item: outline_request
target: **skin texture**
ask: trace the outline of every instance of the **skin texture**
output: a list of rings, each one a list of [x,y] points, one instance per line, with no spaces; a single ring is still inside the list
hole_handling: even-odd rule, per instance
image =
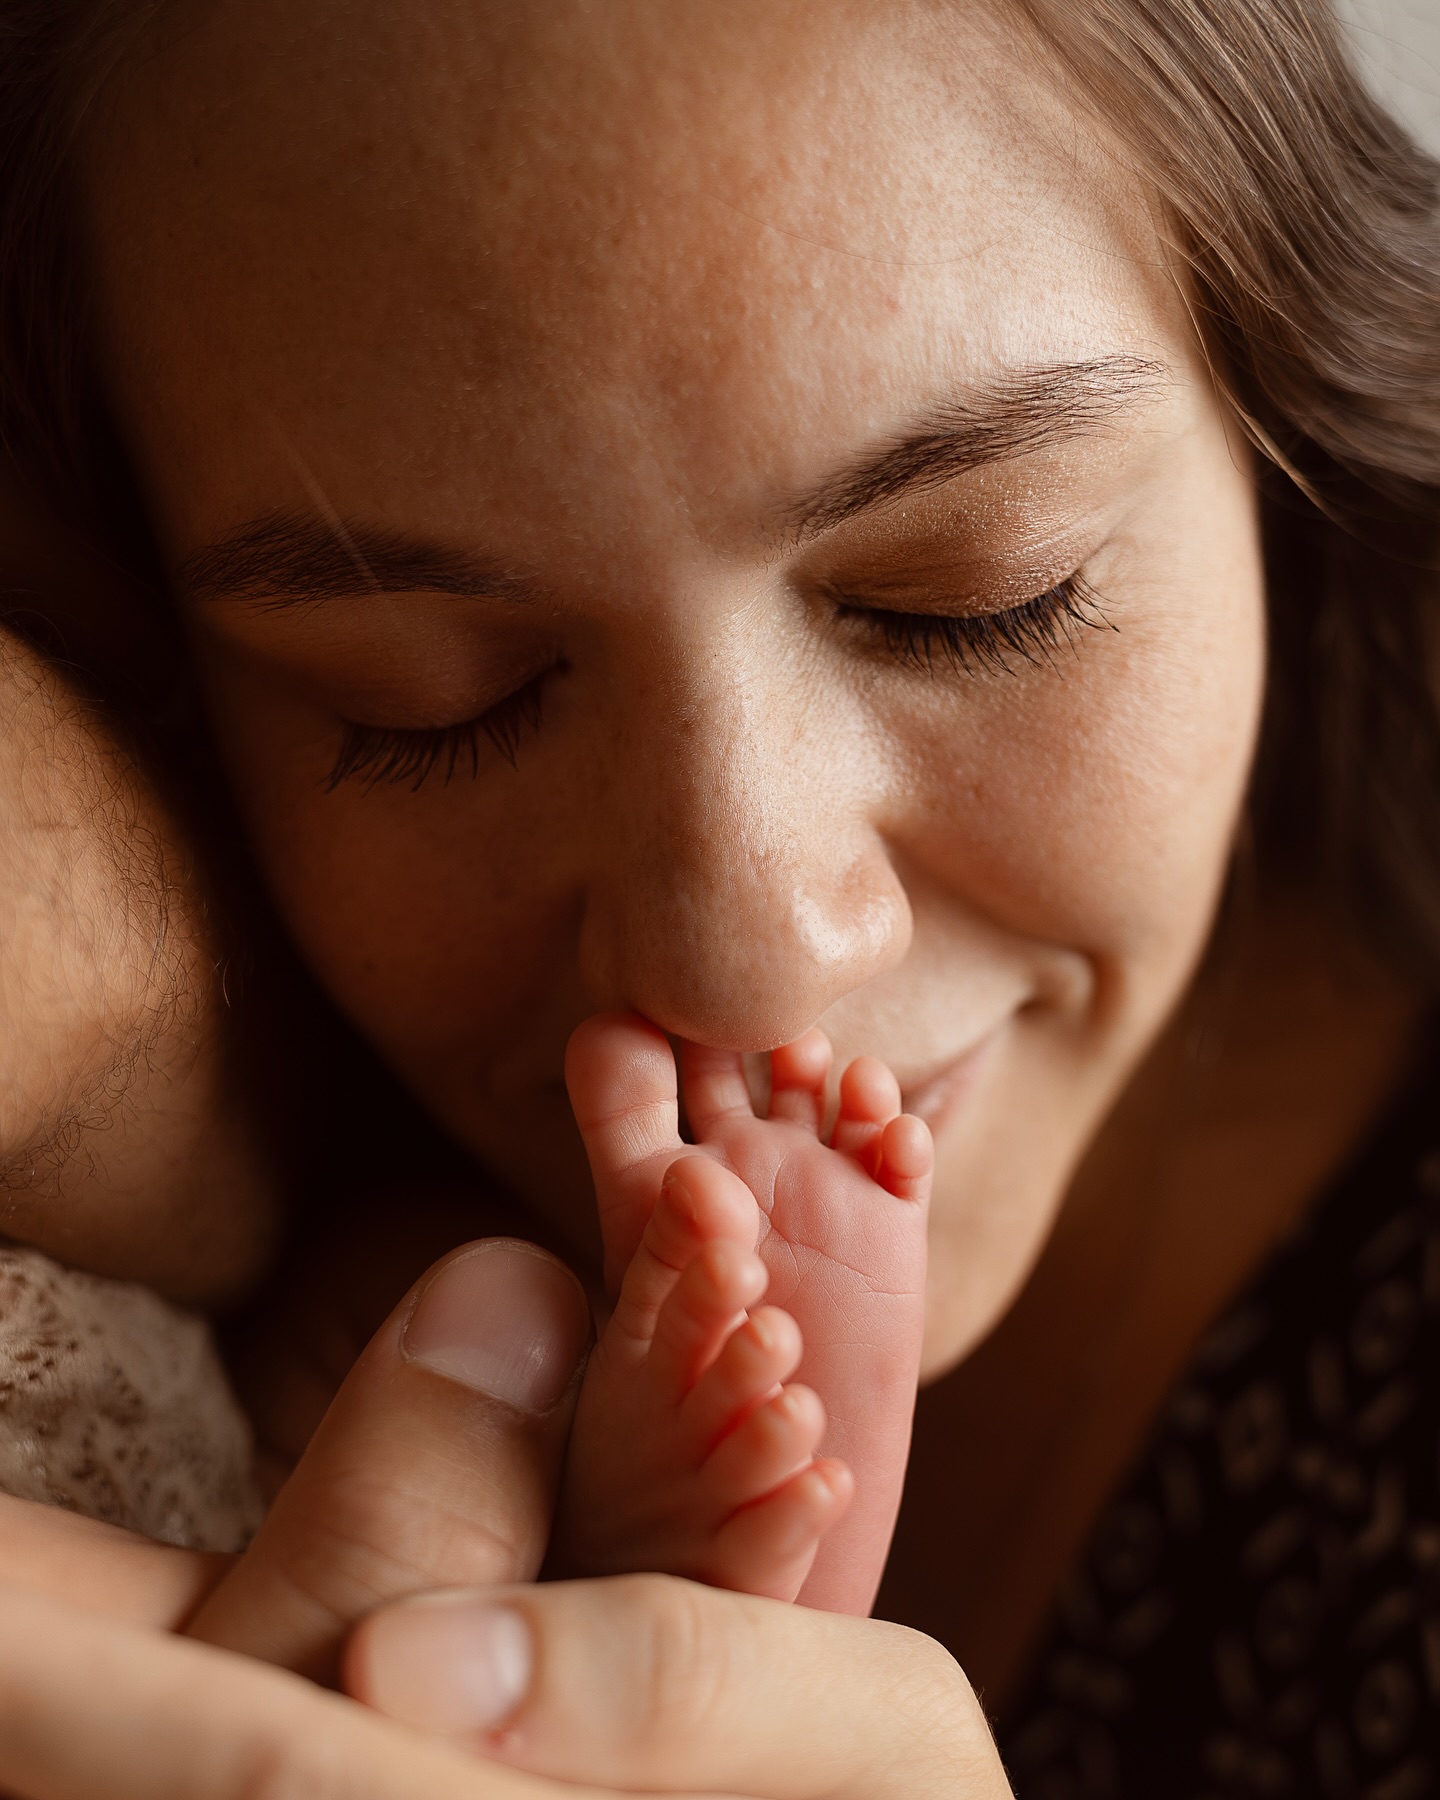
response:
[[[103,713],[23,643],[0,630],[0,1051],[0,1232],[100,1274],[145,1282],[185,1301],[211,1303],[231,1297],[259,1272],[273,1241],[273,1193],[241,1093],[218,991],[220,983],[202,881],[175,825]]]
[[[494,1739],[451,1714],[452,1745],[436,1744],[430,1718],[395,1724],[273,1669],[198,1645],[160,1638],[27,1594],[5,1595],[14,1630],[0,1652],[0,1690],[8,1705],[0,1774],[10,1791],[37,1800],[245,1800],[257,1794],[336,1792],[366,1800],[599,1800],[600,1793],[714,1794],[717,1777],[730,1792],[809,1800],[994,1800],[1010,1794],[975,1697],[932,1643],[900,1628],[669,1583],[651,1576],[609,1584],[553,1584],[514,1597],[536,1637],[537,1677],[518,1716],[510,1756],[519,1769],[495,1766]],[[365,1677],[403,1693],[403,1682],[427,1672],[414,1653],[427,1632],[381,1614],[365,1651]],[[789,1670],[829,1668],[825,1686],[756,1680],[756,1651],[763,1644]],[[699,1712],[693,1701],[716,1692],[706,1679],[727,1668],[745,1672],[719,1704]],[[69,1696],[78,1683],[95,1697],[88,1730],[76,1733]],[[683,1686],[653,1679],[656,1666],[684,1677]],[[442,1687],[446,1666],[436,1657],[427,1670]],[[875,1685],[884,1683],[883,1715],[873,1705]]]
[[[904,1476],[923,1330],[927,1205],[934,1153],[924,1124],[901,1113],[894,1076],[870,1058],[840,1075],[840,1108],[827,1142],[820,1134],[831,1049],[819,1031],[772,1054],[768,1113],[757,1117],[738,1055],[689,1050],[679,1071],[664,1037],[635,1015],[601,1015],[578,1028],[566,1055],[567,1084],[591,1165],[608,1264],[624,1270],[615,1305],[589,1361],[574,1424],[555,1538],[561,1566],[590,1573],[650,1569],[865,1617],[872,1607],[894,1528]],[[677,1129],[682,1101],[697,1150],[687,1154]]]
[[[654,1577],[532,1585],[548,1500],[557,1482],[587,1310],[575,1279],[530,1246],[490,1242],[456,1251],[409,1292],[356,1365],[249,1555],[238,1559],[171,1550],[53,1509],[3,1501],[0,1570],[7,1630],[0,1633],[0,1782],[25,1800],[236,1799],[261,1793],[334,1791],[372,1800],[451,1794],[470,1800],[599,1792],[743,1793],[795,1800],[894,1800],[962,1795],[974,1800],[1009,1793],[981,1710],[956,1664],[932,1641],[912,1631]],[[495,1308],[476,1305],[475,1275],[487,1263],[508,1288],[553,1274],[527,1312],[549,1316],[542,1367],[526,1356],[524,1387],[503,1400],[457,1375],[467,1346],[494,1372]],[[367,1612],[338,1669],[346,1689],[387,1721],[250,1660],[253,1655],[316,1675],[334,1673],[338,1618]],[[411,1603],[395,1596],[440,1589],[462,1563],[477,1588]],[[407,1538],[396,1517],[369,1543],[387,1501],[412,1525]],[[498,1607],[509,1656],[492,1657]],[[444,1292],[458,1275],[469,1299],[456,1308]],[[161,1636],[186,1626],[208,1646]],[[442,1341],[451,1375],[440,1378],[434,1352]],[[461,1758],[434,1748],[437,1736],[467,1753]],[[76,1693],[87,1696],[78,1731]]]
[[[1195,965],[1222,877],[1251,749],[1261,676],[1261,599],[1251,490],[1139,197],[981,16],[868,6],[729,9],[621,7],[432,5],[414,28],[346,7],[343,31],[315,4],[212,7],[155,37],[92,118],[89,181],[110,377],[167,552],[194,595],[188,612],[223,748],[266,875],[294,934],[332,993],[440,1119],[582,1253],[594,1241],[588,1189],[559,1074],[569,1029],[597,1007],[633,1006],[674,1036],[754,1054],[821,1024],[843,1064],[861,1050],[886,1059],[938,1137],[926,1368],[951,1365],[999,1315],[1031,1261],[1084,1141]],[[807,495],[959,402],[977,408],[1026,369],[1137,358],[1155,372],[1081,436],[963,474],[802,536],[793,525]],[[1072,644],[994,672],[906,667],[863,609],[963,613],[1018,605],[1081,569],[1112,629],[1075,627]],[[449,726],[540,677],[542,722],[518,722],[513,766],[481,739],[450,781],[327,785],[349,718],[386,729]],[[309,518],[316,547],[357,593],[280,608],[314,590],[314,561],[289,585],[206,549],[272,513]],[[374,534],[420,539],[506,578],[500,597],[465,598],[392,574]],[[931,1079],[983,1045],[963,1106],[937,1106]]]
[[[939,1136],[927,1365],[959,1358],[1006,1308],[1093,1128],[1184,985],[1204,941],[1245,779],[1260,684],[1261,606],[1251,491],[1138,193],[979,8],[625,3],[393,8],[221,3],[174,11],[90,113],[86,188],[111,384],[175,569],[197,575],[188,614],[227,756],[272,888],[321,977],[430,1107],[585,1255],[595,1236],[559,1075],[570,1025],[602,1005],[637,1006],[674,1036],[751,1055],[822,1022],[842,1064],[860,1050],[891,1060]],[[721,1767],[737,1792],[928,1796],[1006,1791],[970,1690],[929,1639],[667,1582],[541,1586],[515,1599],[543,1632],[528,1732],[497,1744],[488,1718],[437,1715],[454,1634],[381,1606],[345,1664],[353,1693],[414,1723],[552,1775],[704,1793]],[[113,1796],[117,1769],[145,1795],[254,1793],[258,1778],[389,1795],[520,1792],[503,1772],[423,1765],[410,1738],[213,1652],[54,1612],[12,1606],[0,1682],[12,1733],[0,1780],[20,1793]],[[484,1580],[529,1576],[536,1497],[554,1489],[534,1428],[426,1387],[441,1429],[414,1431],[415,1386],[382,1333],[296,1475],[291,1504],[228,1603],[305,1662],[318,1585],[324,1654],[352,1609],[440,1579],[453,1542],[375,1543],[368,1589],[322,1532],[344,1498],[352,1537],[417,1492],[501,1549]],[[969,393],[976,404],[1022,369],[1120,354],[1164,370],[1145,404],[1107,412],[1085,436],[955,478],[800,539],[792,525],[803,497]],[[1073,651],[990,675],[910,669],[835,604],[952,612],[1022,602],[1082,565],[1115,632],[1078,631]],[[349,718],[389,727],[449,724],[548,670],[541,727],[450,783],[324,789]],[[221,598],[205,547],[272,511],[311,517],[313,538],[357,593],[282,611],[273,580]],[[374,589],[375,531],[422,536],[519,579],[502,600]],[[118,1568],[148,1596],[109,1610],[151,1624],[189,1610],[157,1603],[133,1548],[98,1558],[82,1600],[94,1608]],[[990,1046],[963,1109],[938,1108],[928,1078],[980,1041]],[[1211,1184],[1247,1222],[1273,1222],[1221,1156]],[[956,1560],[989,1554],[954,1527],[952,1473],[934,1485]],[[1213,1301],[1258,1247],[1240,1231],[1207,1234],[1230,1250]],[[1342,1132],[1367,1110],[1389,1064],[1378,1055]],[[1347,1004],[1308,1048],[1357,1038]],[[1273,1066],[1244,1095],[1265,1116]],[[444,1455],[465,1428],[487,1452]],[[95,1703],[74,1731],[76,1682]]]

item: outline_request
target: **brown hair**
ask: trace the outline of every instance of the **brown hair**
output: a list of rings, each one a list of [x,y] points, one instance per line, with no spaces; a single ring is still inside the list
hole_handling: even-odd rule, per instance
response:
[[[0,0],[0,447],[40,500],[87,542],[158,580],[143,521],[90,358],[82,265],[75,253],[68,178],[72,149],[89,104],[127,46],[141,34],[165,0]]]
[[[1049,46],[1077,97],[1117,136],[1159,197],[1175,250],[1190,272],[1197,320],[1223,382],[1265,458],[1262,493],[1270,587],[1272,675],[1251,814],[1260,877],[1326,893],[1381,950],[1429,986],[1440,988],[1440,715],[1435,688],[1440,536],[1440,170],[1368,96],[1351,67],[1327,0],[1010,0],[1023,29]],[[65,175],[77,121],[109,65],[165,0],[0,0],[0,443],[43,498],[69,521],[160,582],[87,350],[82,260],[74,254]]]
[[[1199,326],[1224,385],[1262,454],[1272,676],[1250,816],[1261,877],[1324,890],[1387,958],[1430,987],[1440,987],[1440,312],[1440,169],[1370,97],[1355,73],[1328,0],[1013,0],[1049,47],[1079,98],[1120,138],[1159,196],[1175,250],[1189,272]]]

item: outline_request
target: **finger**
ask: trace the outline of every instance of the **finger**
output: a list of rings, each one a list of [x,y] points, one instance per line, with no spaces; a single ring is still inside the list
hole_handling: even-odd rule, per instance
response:
[[[753,1108],[741,1054],[686,1042],[682,1047],[681,1085],[687,1119],[696,1141],[703,1144],[726,1120],[753,1118]]]
[[[177,1630],[233,1565],[233,1555],[176,1548],[111,1525],[76,1515],[56,1506],[0,1495],[0,1587],[15,1587],[114,1618],[166,1630]]]
[[[801,1124],[818,1133],[824,1117],[826,1101],[826,1084],[834,1056],[828,1037],[817,1028],[813,1028],[800,1038],[773,1051],[770,1058],[771,1078],[770,1118]]]
[[[194,1643],[127,1626],[27,1594],[4,1593],[0,1652],[0,1790],[18,1800],[256,1800],[263,1795],[342,1795],[357,1800],[602,1800],[593,1788],[561,1787],[493,1764],[487,1765],[277,1670]]]
[[[474,1585],[530,1579],[543,1559],[581,1358],[590,1332],[588,1306],[578,1282],[554,1257],[514,1240],[495,1239],[464,1247],[435,1267],[392,1315],[356,1364],[249,1549],[201,1607],[189,1629],[195,1636],[326,1680],[332,1673],[340,1642],[353,1621],[387,1600],[459,1579]]]
[[[602,1581],[555,1583],[481,1595],[452,1593],[403,1602],[366,1620],[353,1637],[343,1671],[348,1690],[380,1709],[536,1773],[628,1791],[722,1792],[791,1800],[1007,1800],[1011,1794],[981,1710],[957,1665],[933,1640],[892,1624],[811,1610],[658,1576],[626,1576]]]

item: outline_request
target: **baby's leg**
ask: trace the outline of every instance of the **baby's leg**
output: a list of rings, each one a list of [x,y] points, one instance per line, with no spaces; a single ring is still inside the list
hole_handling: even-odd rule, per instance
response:
[[[812,1390],[788,1384],[802,1353],[799,1333],[790,1317],[772,1307],[751,1312],[764,1293],[768,1275],[753,1248],[759,1221],[754,1200],[737,1177],[701,1155],[672,1164],[587,1370],[575,1421],[556,1531],[557,1565],[598,1573],[650,1568],[780,1598],[793,1599],[812,1562],[817,1541],[849,1501],[848,1471],[814,1456],[824,1428],[824,1409]]]

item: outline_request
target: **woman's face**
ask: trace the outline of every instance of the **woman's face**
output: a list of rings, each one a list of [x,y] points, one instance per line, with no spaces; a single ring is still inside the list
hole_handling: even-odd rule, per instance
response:
[[[540,1212],[583,1240],[589,1191],[560,1076],[568,1032],[595,1008],[634,1006],[676,1037],[760,1053],[819,1023],[845,1057],[887,1058],[939,1140],[929,1367],[950,1362],[993,1322],[1034,1255],[1077,1154],[1186,981],[1205,938],[1245,782],[1261,684],[1262,605],[1253,496],[1142,198],[983,8],[820,0],[428,0],[399,9],[358,0],[181,0],[121,72],[90,129],[88,179],[111,383],[184,596],[220,739],[270,884],[298,940],[338,1001],[443,1122]]]

